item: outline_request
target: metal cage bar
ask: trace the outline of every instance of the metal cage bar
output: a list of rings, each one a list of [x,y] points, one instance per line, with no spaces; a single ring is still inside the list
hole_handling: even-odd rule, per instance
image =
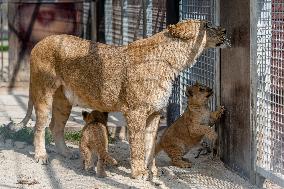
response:
[[[256,171],[263,176],[272,180],[280,185],[284,186],[284,57],[284,42],[284,2],[276,0],[256,0],[255,7],[254,6],[256,17],[256,35],[251,37],[256,38],[256,43],[254,48],[256,49],[256,78],[252,78],[257,80],[256,85],[256,107],[254,125]]]

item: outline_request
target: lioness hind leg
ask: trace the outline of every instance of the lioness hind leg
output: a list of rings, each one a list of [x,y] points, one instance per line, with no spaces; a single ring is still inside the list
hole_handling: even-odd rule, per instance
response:
[[[51,131],[55,142],[56,148],[58,153],[65,157],[74,158],[75,156],[68,148],[65,143],[64,138],[64,129],[71,112],[72,106],[64,95],[62,86],[58,88],[53,96],[52,111],[52,115],[51,122],[49,126],[49,127]]]
[[[36,120],[34,138],[35,154],[35,158],[37,162],[41,162],[43,164],[47,164],[48,159],[45,146],[45,127],[47,126],[48,116],[50,109],[52,99],[53,91],[49,91],[49,93],[43,93],[43,92],[38,90],[37,92],[36,90],[36,94],[33,94],[34,108],[35,108]]]

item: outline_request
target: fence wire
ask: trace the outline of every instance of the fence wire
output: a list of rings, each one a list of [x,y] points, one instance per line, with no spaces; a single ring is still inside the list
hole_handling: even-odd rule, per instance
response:
[[[8,32],[7,13],[7,8],[8,10],[7,2],[5,1],[0,1],[0,82],[4,82],[8,80],[8,74],[9,70],[8,63],[8,50],[9,46],[8,41]]]
[[[179,98],[175,100],[178,101],[180,105],[180,114],[184,111],[187,105],[187,98],[185,95],[185,89],[187,85],[192,85],[197,81],[202,84],[210,87],[214,90],[214,94],[216,95],[216,67],[217,59],[217,54],[215,49],[208,49],[196,60],[196,64],[193,66],[188,68],[181,73],[179,77],[179,91],[177,91],[179,94]],[[189,19],[197,19],[206,20],[212,23],[212,24],[216,24],[217,19],[216,8],[216,0],[180,0],[180,20]],[[216,100],[216,96],[214,96],[210,101],[210,105],[211,109],[215,109]]]
[[[257,55],[256,61],[257,67],[257,82],[256,113],[256,121],[255,125],[256,137],[256,168],[259,173],[268,178],[273,180],[284,187],[284,58],[283,60],[284,52],[284,2],[277,0],[257,0],[256,15],[257,13],[257,38],[256,43]]]
[[[106,0],[105,5],[105,23],[109,23],[105,27],[106,43],[111,44],[120,45],[124,45],[136,40],[141,39],[154,34],[160,31],[165,28],[166,22],[166,0]]]

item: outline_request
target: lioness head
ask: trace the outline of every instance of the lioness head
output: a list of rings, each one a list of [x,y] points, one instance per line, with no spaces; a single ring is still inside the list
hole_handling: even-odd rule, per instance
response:
[[[92,122],[97,122],[105,124],[107,123],[108,115],[108,113],[106,112],[102,112],[95,110],[90,113],[86,111],[82,111],[82,115],[84,120],[86,124],[88,124]]]
[[[189,100],[188,99],[188,104],[203,105],[207,104],[208,102],[209,97],[212,96],[213,92],[213,90],[211,88],[201,85],[200,84],[196,82],[194,85],[190,86],[187,87],[186,92],[186,96],[187,96]]]
[[[209,48],[212,47],[212,48],[220,46],[226,42],[226,38],[225,33],[226,35],[226,30],[223,28],[211,25],[209,25],[207,21],[199,20],[185,20],[173,25],[169,25],[167,28],[170,34],[174,37],[186,40],[192,40],[201,35],[205,35],[206,39],[206,43],[205,47]]]

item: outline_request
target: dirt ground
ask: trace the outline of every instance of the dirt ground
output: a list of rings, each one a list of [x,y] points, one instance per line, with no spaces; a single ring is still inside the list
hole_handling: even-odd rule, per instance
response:
[[[82,170],[81,159],[70,160],[62,157],[56,153],[53,145],[47,146],[50,162],[48,165],[40,165],[34,161],[34,148],[30,145],[21,145],[21,143],[14,142],[10,140],[3,141],[0,136],[0,189],[16,188],[33,189],[57,189],[82,188],[86,189],[105,188],[118,188],[123,189],[134,188],[171,188],[175,189],[190,188],[200,189],[204,188],[217,189],[221,188],[225,189],[236,188],[256,188],[236,174],[225,168],[223,164],[220,160],[213,160],[208,156],[202,156],[196,160],[194,157],[194,151],[188,154],[188,158],[194,163],[191,169],[181,169],[171,166],[168,158],[164,153],[160,153],[157,158],[157,163],[160,176],[151,182],[134,180],[130,178],[130,169],[128,143],[123,140],[118,140],[114,143],[110,145],[110,152],[118,161],[119,167],[107,167],[108,178],[97,178],[94,172],[88,173]],[[8,123],[12,120],[15,122],[22,120],[26,112],[28,95],[27,88],[14,90],[9,93],[6,88],[0,88],[0,125]],[[83,121],[81,117],[81,109],[73,108],[72,112],[66,128],[73,130],[81,129],[83,125]],[[112,114],[109,118],[108,125],[121,130],[122,138],[125,138],[125,132],[122,133],[124,122],[120,115],[116,114]],[[78,146],[69,144],[73,149],[79,153]],[[275,189],[280,189],[272,184],[266,188]],[[33,120],[28,124],[34,127],[34,115]]]
[[[217,160],[213,160],[208,156],[202,156],[196,160],[193,156],[193,153],[187,157],[193,161],[193,168],[185,169],[181,169],[171,166],[168,158],[164,153],[160,153],[157,159],[157,163],[160,175],[151,182],[147,181],[139,181],[130,178],[130,169],[128,143],[125,141],[116,141],[110,145],[110,152],[119,162],[119,167],[107,167],[108,178],[97,178],[94,172],[86,172],[81,169],[81,159],[70,160],[62,157],[56,153],[53,145],[47,146],[50,162],[48,165],[41,165],[35,162],[33,158],[34,152],[33,146],[28,145],[24,146],[17,144],[13,144],[12,140],[0,141],[0,189],[10,188],[47,189],[52,188],[56,189],[71,188],[93,189],[100,188],[118,188],[122,189],[151,188],[220,188],[228,189],[243,188],[256,188],[234,173],[225,168],[221,161]],[[78,146],[74,145],[70,145],[74,150],[78,152]]]

